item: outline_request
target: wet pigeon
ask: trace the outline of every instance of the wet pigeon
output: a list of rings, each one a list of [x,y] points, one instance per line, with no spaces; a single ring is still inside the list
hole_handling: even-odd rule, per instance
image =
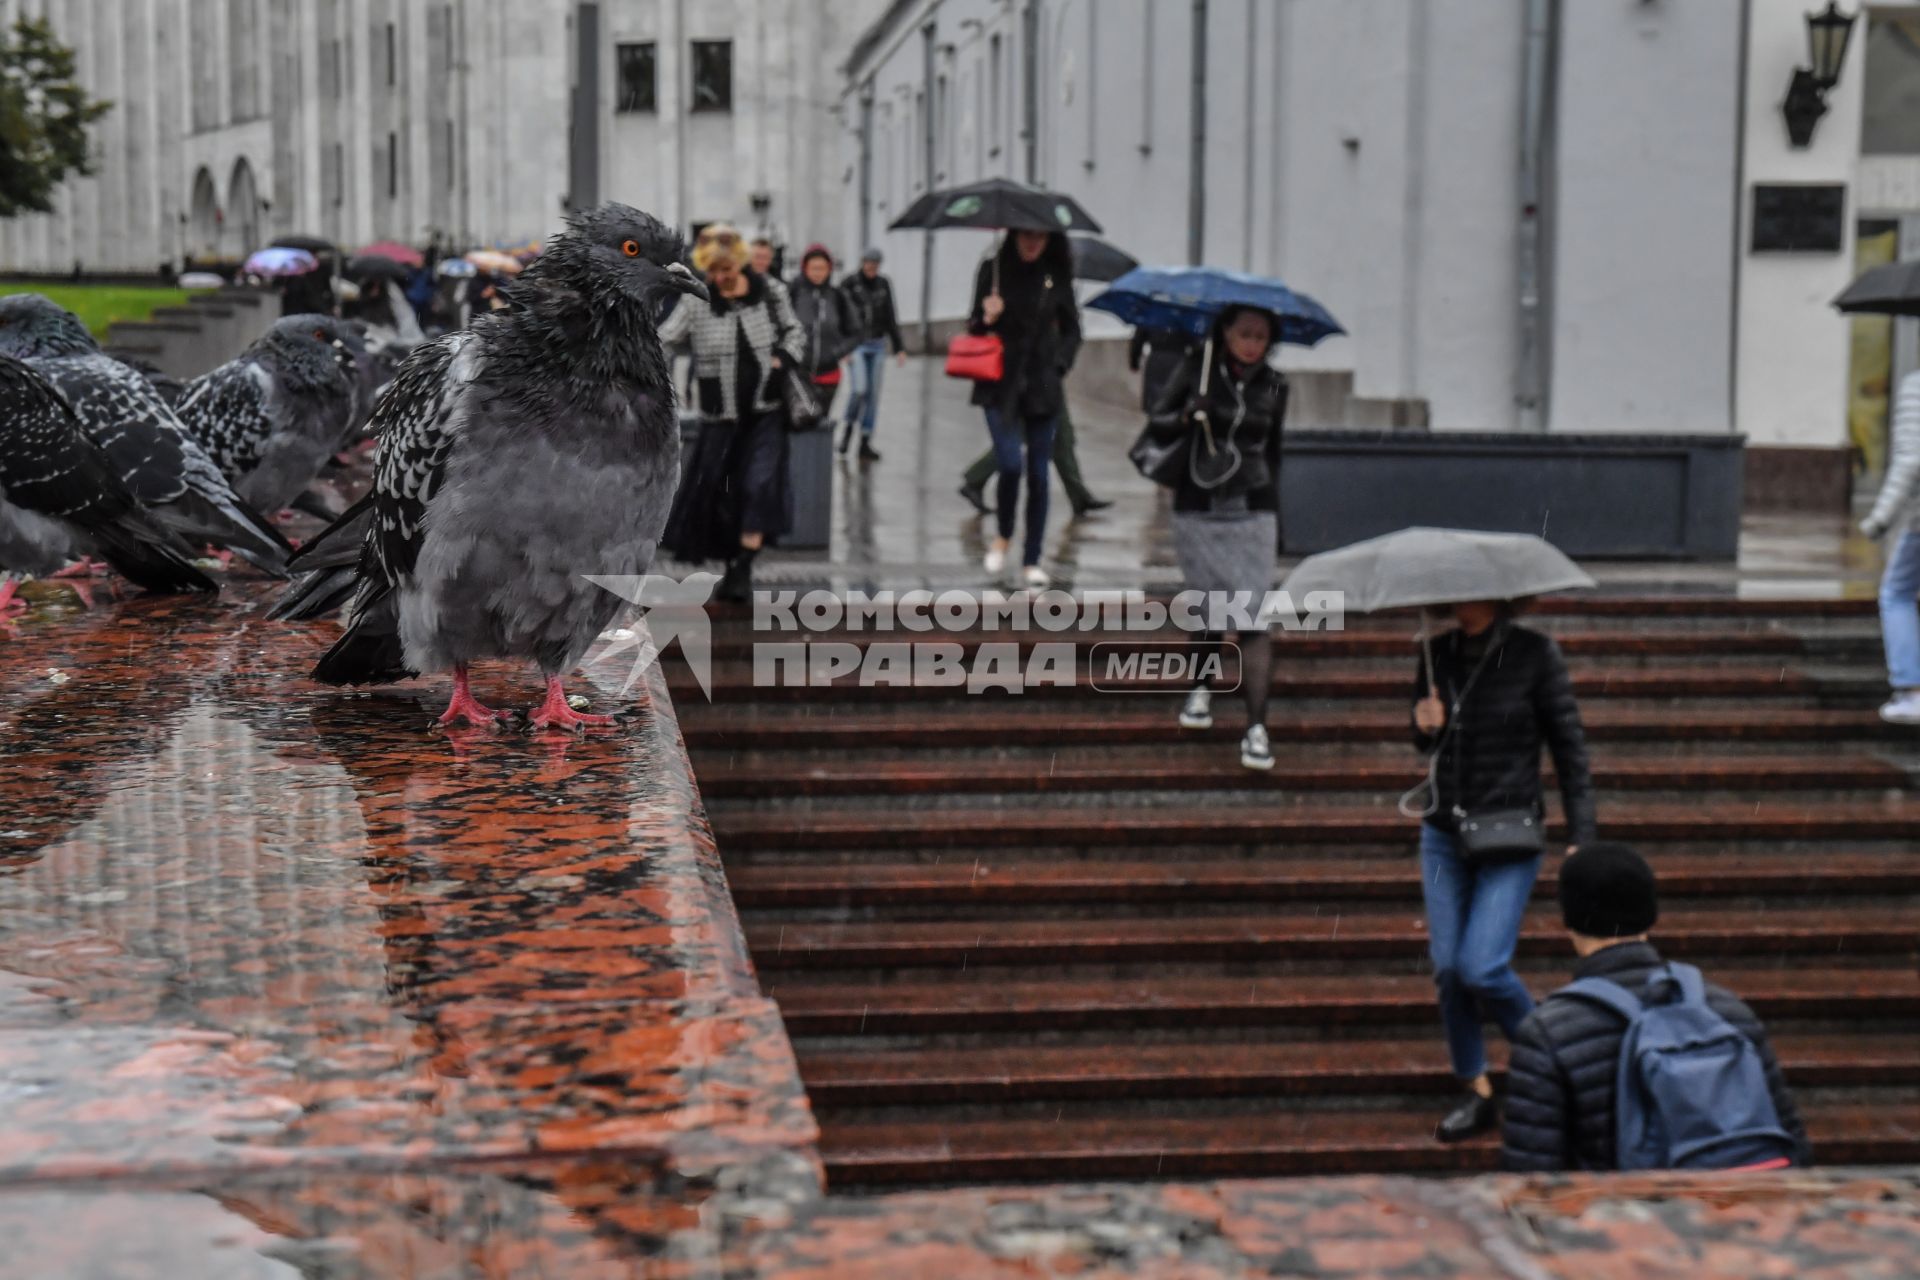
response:
[[[669,364],[656,333],[653,303],[666,290],[705,295],[705,288],[680,261],[684,246],[674,232],[638,209],[611,203],[577,215],[513,287],[514,306],[413,351],[380,401],[373,423],[380,440],[374,491],[314,543],[316,557],[364,525],[346,633],[317,664],[313,678],[331,684],[383,683],[451,669],[453,697],[440,722],[494,723],[504,717],[478,703],[469,688],[468,663],[491,657],[532,658],[546,677],[546,701],[529,717],[533,726],[571,728],[611,721],[571,710],[561,680],[626,603],[583,575],[643,575],[651,564],[676,485],[680,442]],[[293,591],[324,594],[335,573],[308,561],[297,567],[317,569]]]
[[[152,591],[216,591],[217,585],[191,564],[192,550],[156,522],[127,489],[104,452],[87,437],[68,402],[50,382],[24,361],[0,354],[0,571],[49,575],[81,555],[98,554],[127,578]],[[10,575],[0,580],[0,606],[10,598],[15,586]]]
[[[233,551],[269,573],[282,574],[291,548],[277,529],[237,495],[212,459],[187,435],[173,409],[143,373],[103,353],[78,318],[40,294],[17,294],[0,299],[0,352],[29,362],[66,397],[87,435],[104,451],[126,486],[160,523],[194,544],[209,543]]]
[[[341,320],[315,314],[288,316],[276,322],[240,356],[190,383],[177,409],[190,434],[204,447],[246,501],[262,511],[278,512],[294,500],[317,477],[347,434],[359,395],[356,362]]]

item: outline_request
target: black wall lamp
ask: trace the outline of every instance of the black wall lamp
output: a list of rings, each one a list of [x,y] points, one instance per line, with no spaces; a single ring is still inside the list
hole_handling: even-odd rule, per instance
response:
[[[1808,147],[1818,121],[1827,111],[1826,94],[1837,85],[1844,65],[1852,28],[1858,14],[1841,14],[1834,0],[1830,0],[1824,12],[1807,14],[1810,67],[1796,68],[1782,106],[1791,144],[1796,148]]]

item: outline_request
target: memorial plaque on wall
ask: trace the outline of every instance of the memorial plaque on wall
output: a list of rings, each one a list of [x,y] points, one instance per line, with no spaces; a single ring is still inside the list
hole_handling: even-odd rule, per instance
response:
[[[1839,252],[1844,246],[1846,189],[1843,184],[1817,184],[1771,185],[1756,184],[1753,189],[1752,251]]]

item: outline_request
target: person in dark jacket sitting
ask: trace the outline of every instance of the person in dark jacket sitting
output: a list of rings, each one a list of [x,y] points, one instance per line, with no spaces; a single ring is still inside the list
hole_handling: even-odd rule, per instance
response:
[[[1590,1000],[1557,994],[1544,1000],[1523,1022],[1512,1038],[1503,1135],[1502,1165],[1512,1171],[1616,1170],[1616,1091],[1620,1049],[1627,1024],[1620,1015]],[[1575,979],[1594,977],[1608,979],[1643,997],[1650,979],[1665,972],[1665,962],[1647,937],[1659,917],[1654,873],[1642,857],[1625,845],[1606,843],[1586,847],[1562,864],[1558,888],[1562,917],[1579,960]],[[1721,987],[1707,985],[1707,1004],[1755,1046],[1765,1067],[1768,1089],[1781,1125],[1798,1148],[1794,1163],[1806,1163],[1808,1148],[1803,1122],[1760,1022],[1747,1005]]]
[[[1152,414],[1157,429],[1186,440],[1187,464],[1173,493],[1172,531],[1186,591],[1206,593],[1210,603],[1245,594],[1256,611],[1271,586],[1280,545],[1279,502],[1281,435],[1288,395],[1287,379],[1268,362],[1279,327],[1275,316],[1253,308],[1230,308],[1216,322],[1211,347],[1194,350],[1170,377]],[[1272,678],[1272,635],[1261,625],[1239,635],[1241,687],[1249,715],[1241,746],[1241,763],[1248,768],[1266,771],[1274,766],[1265,719]],[[1211,680],[1205,678],[1189,694],[1178,721],[1186,729],[1211,728]],[[1204,641],[1216,655],[1226,633],[1209,629]],[[1214,363],[1201,396],[1202,366],[1208,349]]]
[[[1458,628],[1433,640],[1431,675],[1422,659],[1413,692],[1414,745],[1439,755],[1432,761],[1430,805],[1421,826],[1419,847],[1430,952],[1451,1064],[1467,1091],[1465,1099],[1441,1120],[1435,1134],[1442,1142],[1460,1141],[1491,1129],[1499,1116],[1486,1070],[1482,1009],[1511,1040],[1534,1003],[1510,964],[1542,857],[1474,864],[1461,855],[1459,821],[1470,813],[1525,809],[1544,817],[1539,753],[1544,745],[1554,759],[1572,851],[1596,838],[1594,804],[1584,735],[1564,658],[1551,638],[1514,623],[1511,602],[1483,601],[1453,606]],[[1459,720],[1448,727],[1457,703]]]

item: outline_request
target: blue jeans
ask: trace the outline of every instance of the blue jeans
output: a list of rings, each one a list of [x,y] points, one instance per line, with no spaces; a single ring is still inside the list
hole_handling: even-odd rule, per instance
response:
[[[1889,555],[1879,592],[1879,606],[1890,684],[1897,690],[1920,689],[1920,526],[1902,532]]]
[[[1420,856],[1430,949],[1443,1024],[1454,1073],[1467,1082],[1486,1072],[1482,1007],[1511,1039],[1535,1002],[1510,966],[1519,932],[1539,869],[1540,858],[1472,869],[1459,860],[1454,835],[1423,823],[1420,835]]]
[[[888,346],[884,339],[869,339],[856,348],[849,369],[850,393],[846,417],[847,423],[859,423],[863,438],[872,436],[876,422],[878,401]]]
[[[1051,458],[1059,418],[1012,418],[990,407],[984,411],[991,435],[998,478],[996,518],[1000,537],[1012,540],[1023,469],[1028,486],[1023,562],[1026,567],[1040,564],[1048,508]]]

